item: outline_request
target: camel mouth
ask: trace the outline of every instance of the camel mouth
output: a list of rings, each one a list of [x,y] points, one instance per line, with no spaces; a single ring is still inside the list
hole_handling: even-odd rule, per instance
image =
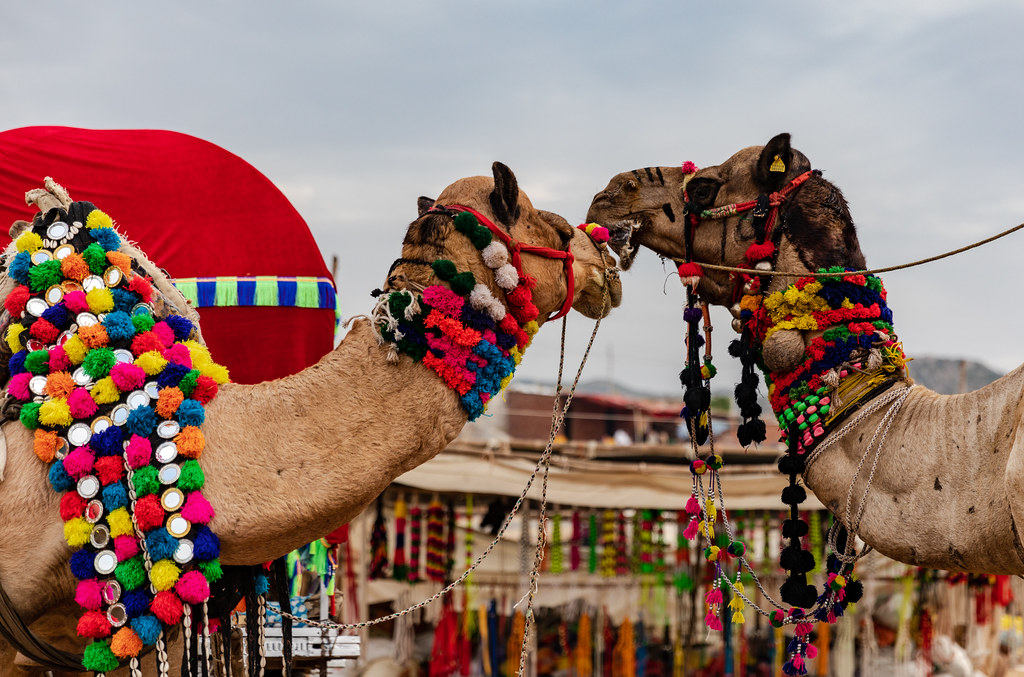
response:
[[[646,225],[643,218],[638,215],[632,215],[631,217],[618,221],[608,226],[610,236],[609,245],[619,259],[619,265],[622,270],[629,270],[639,251],[639,246],[635,240],[639,231]]]

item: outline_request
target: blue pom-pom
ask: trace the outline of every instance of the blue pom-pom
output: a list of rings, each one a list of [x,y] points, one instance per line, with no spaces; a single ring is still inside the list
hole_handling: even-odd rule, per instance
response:
[[[77,579],[82,580],[96,577],[97,573],[94,566],[95,552],[87,549],[82,549],[72,553],[70,560],[70,568],[72,573]]]
[[[131,339],[135,334],[135,327],[128,313],[118,310],[107,314],[103,321],[104,328],[105,328],[111,341],[117,342]]]
[[[20,252],[14,258],[9,265],[8,270],[9,277],[24,285],[29,284],[29,271],[32,265],[31,256],[28,252]]]
[[[130,412],[125,426],[130,433],[144,437],[149,437],[155,430],[158,420],[157,415],[153,408],[149,406],[140,406]]]
[[[147,588],[144,586],[124,593],[121,600],[125,607],[128,618],[136,618],[146,613],[149,608],[150,600],[147,592]]]
[[[70,316],[62,302],[48,308],[42,313],[41,318],[50,322],[58,328],[62,330],[67,328],[70,323]]]
[[[110,289],[114,302],[115,310],[127,313],[130,313],[134,306],[141,302],[141,296],[129,290],[120,288]]]
[[[184,366],[174,363],[169,363],[158,377],[157,381],[159,388],[177,386],[181,380],[190,370]]]
[[[254,589],[257,595],[262,595],[267,593],[269,589],[269,582],[267,576],[261,573],[259,573],[254,576]]]
[[[62,461],[55,461],[50,465],[49,476],[49,480],[54,490],[59,493],[70,491],[76,489],[76,481],[65,471]]]
[[[202,526],[199,530],[194,539],[194,546],[193,555],[197,561],[206,561],[214,559],[219,556],[220,548],[219,538],[207,526]]]
[[[179,315],[170,315],[163,320],[172,330],[175,336],[176,340],[181,341],[187,340],[193,331],[193,325],[191,321],[184,317]]]
[[[146,614],[133,619],[131,622],[131,627],[138,636],[144,645],[151,645],[155,644],[161,633],[163,628],[161,623],[155,616]]]
[[[10,358],[8,367],[9,373],[12,376],[27,371],[25,367],[25,361],[28,351],[24,349],[18,351]]]
[[[151,560],[155,562],[160,560],[172,558],[178,546],[178,541],[168,533],[165,527],[159,527],[150,532],[146,537],[146,544]]]
[[[179,423],[183,426],[201,426],[205,419],[205,411],[203,405],[197,401],[190,399],[185,399],[180,405],[175,415]]]
[[[105,251],[113,251],[117,250],[121,243],[121,238],[115,231],[109,228],[95,228],[91,230],[91,234],[96,241],[101,245]]]
[[[123,484],[118,482],[106,486],[102,490],[102,500],[104,507],[108,512],[116,509],[120,507],[126,507],[129,503],[127,492]]]
[[[117,426],[110,426],[105,430],[92,436],[89,445],[100,456],[106,456],[121,455],[124,450],[123,443],[124,439],[122,429]]]

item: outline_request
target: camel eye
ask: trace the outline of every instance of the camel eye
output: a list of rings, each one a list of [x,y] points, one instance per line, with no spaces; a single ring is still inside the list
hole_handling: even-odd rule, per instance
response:
[[[627,181],[625,185],[625,189],[629,191],[634,192],[638,190],[638,186],[637,182],[631,179]]]
[[[692,201],[700,206],[705,207],[711,205],[717,195],[718,185],[712,181],[693,181],[688,187],[688,192]]]

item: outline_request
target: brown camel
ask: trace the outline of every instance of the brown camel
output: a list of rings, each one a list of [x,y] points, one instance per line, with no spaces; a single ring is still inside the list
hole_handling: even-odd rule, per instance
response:
[[[888,557],[911,564],[954,571],[1024,574],[1024,554],[1017,528],[1024,516],[1024,370],[1023,366],[986,387],[968,394],[944,396],[915,385],[905,373],[886,390],[861,403],[861,413],[825,430],[827,435],[803,475],[806,485],[846,524],[857,523],[857,511],[864,509],[857,530],[862,539]],[[679,167],[648,168],[619,174],[593,200],[587,219],[609,227],[623,267],[629,267],[640,245],[664,256],[682,260],[687,254],[683,227],[687,213],[703,215],[692,235],[692,261],[734,267],[751,265],[746,256],[756,234],[752,214],[708,210],[777,194],[812,167],[806,156],[790,146],[789,134],[781,134],[764,146],[743,149],[721,164],[684,174]],[[780,203],[774,234],[777,254],[773,269],[801,274],[835,266],[858,270],[867,268],[846,202],[838,188],[814,172]],[[761,367],[779,384],[804,360],[804,350],[822,332],[780,327],[762,347]],[[706,269],[695,290],[704,301],[730,307],[738,317],[743,311],[735,300],[759,294],[756,283],[741,291],[729,272]],[[763,295],[785,290],[797,276],[752,276],[764,282]],[[900,408],[893,409],[891,423],[884,421],[890,404],[871,409],[911,385]],[[874,474],[869,472],[876,456],[870,445],[877,431],[882,441]]]
[[[434,372],[405,355],[390,355],[369,318],[357,319],[341,344],[314,366],[287,378],[255,385],[226,384],[208,406],[203,430],[207,443],[201,462],[207,480],[203,491],[217,511],[210,526],[220,539],[223,565],[255,564],[276,558],[354,518],[399,475],[431,459],[447,445],[468,421],[458,396]],[[0,513],[19,517],[0,522],[0,580],[24,621],[55,625],[55,614],[72,614],[73,585],[58,507],[59,495],[48,486],[46,469],[32,453],[32,434],[15,420],[2,426],[7,448],[6,474],[0,486]],[[588,317],[599,318],[620,302],[620,289],[611,257],[582,232],[557,215],[535,209],[506,166],[494,162],[493,177],[464,178],[448,186],[437,199],[436,205],[461,205],[475,209],[520,243],[573,252],[575,285],[571,306]],[[389,274],[384,291],[442,284],[430,267],[415,262],[449,259],[462,271],[472,271],[500,303],[508,305],[493,273],[469,239],[456,231],[450,213],[426,213],[413,222],[405,235],[399,264]],[[522,269],[537,280],[533,295],[541,322],[563,306],[568,288],[564,262],[523,252]],[[169,303],[185,310],[184,300],[150,263],[147,268]],[[12,647],[0,647],[0,675],[17,674]]]

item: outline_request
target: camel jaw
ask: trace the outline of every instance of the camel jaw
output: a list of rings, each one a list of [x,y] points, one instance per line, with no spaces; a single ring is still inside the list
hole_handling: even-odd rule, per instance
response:
[[[619,264],[622,270],[629,270],[639,250],[635,240],[637,234],[646,224],[643,218],[638,215],[631,216],[607,226],[610,234],[609,245],[619,259]]]

